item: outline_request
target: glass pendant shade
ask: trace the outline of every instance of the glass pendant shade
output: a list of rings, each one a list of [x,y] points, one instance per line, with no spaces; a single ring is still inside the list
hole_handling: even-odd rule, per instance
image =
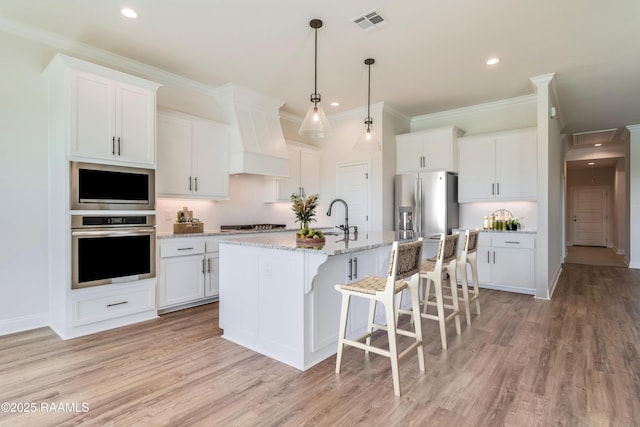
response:
[[[299,135],[312,138],[323,138],[329,135],[330,131],[330,124],[324,112],[320,106],[316,104],[310,107],[298,131]]]
[[[354,149],[358,151],[377,151],[381,150],[379,140],[376,134],[371,128],[367,128],[365,132],[357,139],[355,144]]]

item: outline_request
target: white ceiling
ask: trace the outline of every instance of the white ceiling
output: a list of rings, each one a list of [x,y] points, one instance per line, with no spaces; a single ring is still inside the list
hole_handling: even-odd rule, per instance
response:
[[[552,72],[556,72],[559,103],[568,134],[640,124],[640,24],[640,2],[636,0],[534,0],[524,1],[500,0],[199,0],[1,0],[0,20],[24,25],[82,42],[212,86],[234,82],[286,102],[282,110],[303,116],[309,105],[309,96],[313,91],[313,31],[309,26],[310,19],[321,18],[325,24],[318,32],[318,89],[328,114],[366,105],[367,70],[363,62],[368,56],[377,59],[372,68],[372,103],[385,101],[410,117],[534,93],[528,78]],[[374,9],[385,19],[386,25],[367,33],[350,20]],[[123,5],[138,9],[142,18],[131,22],[117,12]],[[484,63],[490,56],[499,56],[503,62],[491,68]],[[334,109],[327,105],[336,99],[342,105]]]

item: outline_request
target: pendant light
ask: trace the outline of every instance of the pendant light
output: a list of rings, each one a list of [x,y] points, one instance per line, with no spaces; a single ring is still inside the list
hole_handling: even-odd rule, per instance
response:
[[[317,30],[322,27],[323,23],[320,19],[314,19],[310,21],[310,27],[314,29],[315,33],[315,41],[314,50],[315,54],[314,61],[314,92],[310,97],[311,102],[313,103],[306,115],[298,131],[299,135],[306,137],[317,138],[322,138],[328,136],[330,132],[330,125],[325,114],[319,104],[321,100],[321,95],[317,93]]]
[[[370,104],[371,82],[371,65],[375,63],[375,59],[371,58],[368,58],[363,61],[368,67],[368,89],[367,112],[367,116],[364,121],[366,128],[365,132],[359,137],[354,146],[354,149],[361,151],[378,151],[381,149],[378,138],[371,127],[373,120],[370,113]]]

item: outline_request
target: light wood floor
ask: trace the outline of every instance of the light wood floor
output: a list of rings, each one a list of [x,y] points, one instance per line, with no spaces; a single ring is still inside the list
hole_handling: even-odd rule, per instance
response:
[[[547,302],[518,294],[486,290],[481,293],[482,315],[457,338],[452,324],[449,328],[449,350],[442,351],[436,323],[425,321],[427,371],[421,374],[414,356],[401,361],[402,398],[394,397],[388,359],[347,348],[342,374],[336,376],[332,357],[304,373],[224,340],[217,326],[218,308],[217,303],[165,315],[153,321],[63,342],[47,328],[0,337],[0,402],[35,403],[39,409],[32,413],[0,413],[0,426],[114,425],[291,426],[311,425],[546,426],[638,426],[640,415],[640,270],[570,264],[565,266],[553,299]],[[40,403],[77,403],[78,413],[42,413]],[[89,411],[82,412],[85,401]]]
[[[612,248],[585,246],[567,246],[567,254],[565,258],[565,263],[579,264],[596,265],[618,267],[626,267],[627,265],[623,256],[617,254]]]

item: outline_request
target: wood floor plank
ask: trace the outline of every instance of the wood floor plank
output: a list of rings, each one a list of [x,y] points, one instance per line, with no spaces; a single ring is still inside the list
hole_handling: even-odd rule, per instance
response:
[[[566,263],[551,302],[524,295],[487,290],[481,290],[482,316],[472,315],[472,326],[464,326],[461,337],[447,327],[449,349],[442,351],[437,323],[423,320],[426,372],[419,372],[416,356],[409,356],[400,363],[401,398],[394,397],[389,359],[350,348],[345,350],[341,375],[335,374],[335,358],[329,358],[304,373],[223,339],[218,324],[218,303],[167,314],[150,321],[63,342],[48,327],[0,337],[0,402],[37,403],[37,411],[25,413],[0,412],[0,426],[106,425],[111,426],[333,426],[337,425],[522,426],[638,426],[640,420],[640,270]],[[89,411],[45,412],[39,405],[87,403]],[[385,343],[386,335],[381,330],[374,334],[375,342]]]

